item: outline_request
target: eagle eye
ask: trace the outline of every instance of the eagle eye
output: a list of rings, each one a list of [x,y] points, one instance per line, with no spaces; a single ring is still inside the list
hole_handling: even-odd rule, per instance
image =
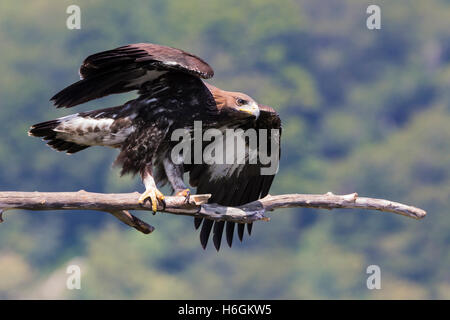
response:
[[[241,106],[245,105],[249,102],[245,100],[240,98],[237,98],[236,101],[237,105],[240,106]]]

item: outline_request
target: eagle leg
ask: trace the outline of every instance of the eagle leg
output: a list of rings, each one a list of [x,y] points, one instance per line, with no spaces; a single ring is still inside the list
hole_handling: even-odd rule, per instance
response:
[[[183,177],[184,172],[182,164],[177,164],[173,163],[169,157],[163,160],[163,164],[167,178],[171,185],[174,191],[173,196],[181,196],[185,197],[187,203],[190,197],[190,190],[184,182]]]
[[[165,206],[165,202],[164,200],[165,196],[157,189],[153,176],[151,175],[151,171],[152,170],[147,167],[144,171],[142,175],[142,179],[146,189],[144,193],[139,197],[138,201],[140,204],[144,204],[147,199],[150,199],[152,207],[152,210],[155,214],[157,210],[158,199],[163,205],[164,208]]]

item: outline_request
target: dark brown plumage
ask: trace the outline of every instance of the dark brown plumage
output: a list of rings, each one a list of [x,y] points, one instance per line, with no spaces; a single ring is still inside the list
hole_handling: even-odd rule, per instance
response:
[[[139,198],[142,202],[149,198],[156,209],[156,201],[163,201],[163,196],[155,186],[169,183],[175,194],[188,195],[187,188],[183,180],[183,174],[188,171],[190,184],[197,189],[197,193],[212,193],[211,202],[232,206],[238,206],[258,199],[267,195],[275,174],[263,175],[260,170],[267,166],[258,161],[252,164],[248,163],[239,164],[175,163],[171,157],[171,151],[178,142],[171,139],[173,131],[181,128],[192,134],[195,121],[202,121],[202,131],[213,128],[222,130],[231,129],[256,130],[258,142],[262,139],[259,129],[281,129],[280,118],[272,108],[259,105],[250,97],[242,93],[225,91],[203,82],[200,78],[207,79],[213,76],[213,70],[207,63],[194,55],[178,49],[152,44],[139,43],[125,46],[92,55],[85,59],[79,71],[81,80],[65,88],[51,99],[57,107],[70,107],[111,94],[138,90],[139,96],[121,106],[87,112],[78,113],[32,126],[28,134],[43,138],[51,148],[69,153],[75,153],[91,146],[109,146],[120,150],[115,163],[122,167],[122,174],[135,174],[139,173],[146,187],[146,192]],[[226,231],[227,242],[231,246],[235,227],[233,223],[216,222],[206,219],[195,219],[195,228],[202,226],[199,239],[205,249],[212,230],[214,246],[219,250],[223,231]],[[239,224],[237,228],[238,237],[242,241],[245,225]],[[201,141],[201,150],[205,151],[215,141]],[[269,135],[264,139],[275,140],[279,145],[279,135],[273,136]],[[250,149],[246,150],[245,157],[250,158]],[[247,228],[251,234],[252,225],[248,223]],[[269,151],[279,153],[278,149]]]

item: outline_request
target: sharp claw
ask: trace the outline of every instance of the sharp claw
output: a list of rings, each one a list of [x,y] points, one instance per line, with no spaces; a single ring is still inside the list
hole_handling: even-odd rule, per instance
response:
[[[164,197],[161,199],[160,200],[163,206],[163,212],[166,208],[166,203]]]
[[[152,197],[151,200],[152,206],[152,210],[155,214],[157,210],[157,204],[156,197]]]
[[[190,197],[190,191],[188,188],[186,192],[186,197],[185,202],[188,203],[189,203]]]
[[[157,210],[157,208],[158,200],[162,201],[164,209],[166,205],[164,200],[164,196],[159,190],[155,189],[148,189],[150,190],[146,190],[139,198],[138,201],[140,204],[144,204],[145,200],[149,199],[151,203],[153,213],[155,214]]]
[[[179,191],[175,193],[175,196],[181,196],[185,197],[185,202],[188,203],[190,198],[190,189],[186,189]]]
[[[163,210],[165,209],[166,205],[165,200],[165,196],[158,190],[157,189],[156,200],[155,202],[157,203],[158,200],[161,201],[162,207],[163,205]]]

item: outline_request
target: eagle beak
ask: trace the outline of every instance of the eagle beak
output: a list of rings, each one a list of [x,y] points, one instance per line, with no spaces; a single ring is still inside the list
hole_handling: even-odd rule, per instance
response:
[[[242,112],[249,114],[257,118],[259,117],[260,111],[258,105],[255,103],[254,103],[238,108],[239,111]]]

